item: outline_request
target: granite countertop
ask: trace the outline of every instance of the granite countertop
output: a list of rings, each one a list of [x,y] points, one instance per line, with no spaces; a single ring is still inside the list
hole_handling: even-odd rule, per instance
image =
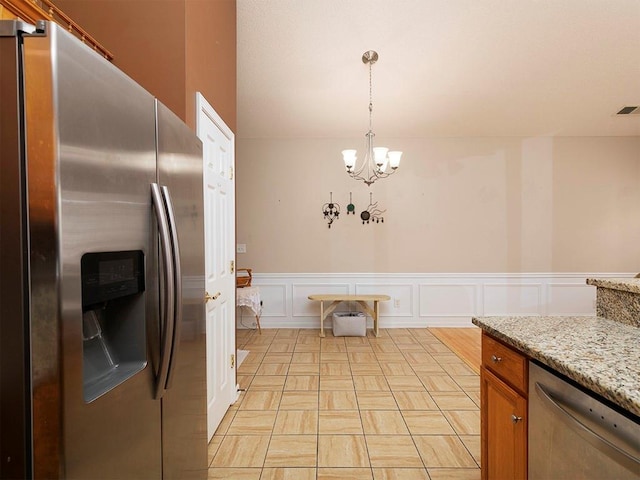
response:
[[[640,328],[599,317],[561,316],[522,316],[518,317],[473,317],[472,322],[493,336],[503,341],[533,359],[537,360],[632,413],[640,416]]]
[[[640,293],[640,278],[625,278],[593,279],[587,279],[586,283],[593,286],[625,291],[633,293]]]

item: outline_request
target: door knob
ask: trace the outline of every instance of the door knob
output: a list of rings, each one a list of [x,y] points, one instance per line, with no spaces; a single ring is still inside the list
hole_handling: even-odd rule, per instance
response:
[[[514,425],[515,424],[516,424],[523,419],[521,416],[517,416],[514,414],[511,415],[511,419]]]
[[[207,292],[205,292],[205,303],[209,301],[210,300],[215,300],[220,297],[221,293],[222,292],[218,292],[212,296]]]

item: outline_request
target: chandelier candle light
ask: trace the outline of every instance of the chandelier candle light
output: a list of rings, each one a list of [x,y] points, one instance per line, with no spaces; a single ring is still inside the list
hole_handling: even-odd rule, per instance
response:
[[[360,166],[356,168],[357,158],[357,151],[354,149],[343,150],[342,153],[345,166],[348,174],[353,178],[357,180],[361,180],[369,186],[374,183],[377,179],[386,178],[395,172],[399,166],[402,153],[401,151],[389,151],[389,149],[384,147],[373,147],[373,140],[375,136],[372,130],[372,113],[373,109],[372,96],[372,65],[377,61],[379,57],[377,52],[371,50],[365,52],[362,57],[363,63],[369,66],[369,129],[365,136],[365,155],[364,160]]]

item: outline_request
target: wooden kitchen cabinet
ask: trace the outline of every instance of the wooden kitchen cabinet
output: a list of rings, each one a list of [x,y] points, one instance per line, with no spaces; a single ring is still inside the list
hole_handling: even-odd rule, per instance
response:
[[[527,358],[483,332],[482,343],[481,392],[481,454],[482,480],[503,480],[510,479],[519,480],[527,478],[527,398],[528,364]]]

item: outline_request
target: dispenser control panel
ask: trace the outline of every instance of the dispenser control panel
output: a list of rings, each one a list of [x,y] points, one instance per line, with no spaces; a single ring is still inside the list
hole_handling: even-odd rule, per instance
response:
[[[82,299],[83,309],[99,303],[144,291],[145,287],[144,276],[144,253],[138,249],[133,251],[105,252],[88,253],[83,255],[81,262],[82,290]]]

